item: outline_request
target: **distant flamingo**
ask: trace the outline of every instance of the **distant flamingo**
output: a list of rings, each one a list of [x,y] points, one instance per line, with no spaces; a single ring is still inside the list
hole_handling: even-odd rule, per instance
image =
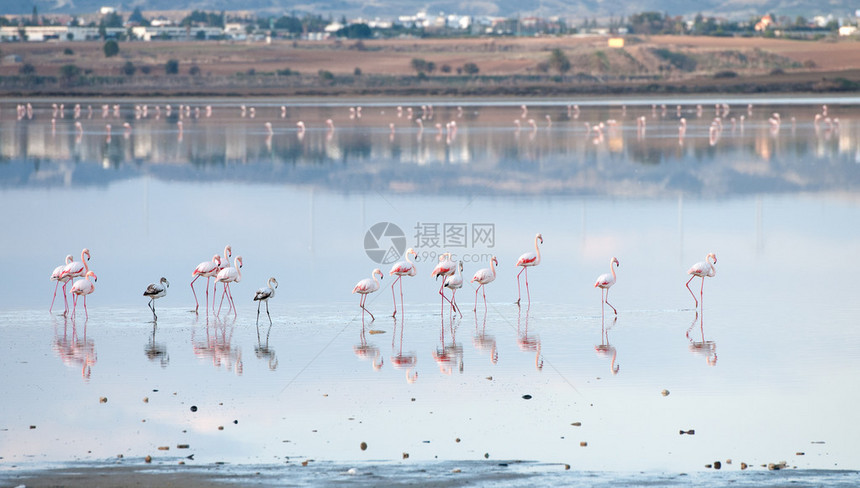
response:
[[[542,245],[543,241],[542,236],[539,232],[535,238],[535,253],[528,252],[521,255],[517,261],[516,266],[521,266],[523,269],[517,274],[518,286],[518,299],[516,303],[519,307],[521,301],[520,286],[520,275],[525,271],[526,275],[525,278],[525,282],[527,290],[527,297],[530,304],[530,297],[528,283],[527,267],[540,265],[540,253],[538,245],[538,240]]]
[[[613,310],[617,316],[617,310],[608,301],[608,293],[611,286],[615,284],[616,280],[616,274],[613,265],[616,267],[620,265],[616,257],[613,257],[610,261],[610,266],[611,274],[603,274],[598,277],[594,285],[596,287],[601,288],[602,314],[604,309],[603,304],[609,305]],[[604,289],[605,291],[605,299],[604,296]]]
[[[366,299],[368,294],[375,292],[379,289],[380,285],[376,277],[377,273],[382,280],[385,277],[379,268],[373,270],[372,274],[372,278],[359,281],[355,286],[352,293],[358,293],[362,295],[360,302],[360,307],[370,315],[372,320],[376,320],[373,315],[365,306]]]
[[[475,306],[473,311],[477,311],[477,295],[479,290],[481,289],[484,300],[486,309],[487,305],[486,296],[483,287],[487,284],[495,280],[496,276],[496,272],[495,267],[498,263],[497,259],[494,255],[491,260],[491,268],[484,268],[477,271],[470,282],[476,282],[480,283],[476,290]]]
[[[706,257],[705,261],[696,263],[688,270],[688,274],[692,275],[686,284],[687,287],[693,297],[697,308],[699,303],[689,286],[690,282],[696,277],[702,277],[702,282],[700,292],[700,298],[703,298],[704,277],[714,277],[716,271],[714,266],[717,262],[717,259],[714,253],[709,253]]]
[[[442,305],[442,309],[444,312],[444,301],[452,302],[444,295],[443,288],[444,290],[444,278],[453,274],[454,275],[456,263],[451,260],[451,253],[445,252],[439,258],[439,262],[431,272],[431,276],[438,279],[439,275],[443,277],[443,282],[439,290],[439,294],[443,297]]]
[[[275,296],[275,290],[278,286],[278,282],[274,277],[270,277],[267,283],[267,287],[258,289],[254,297],[254,301],[265,302],[267,307],[267,315],[270,321],[270,326],[272,323],[271,317],[268,308],[268,300]],[[258,302],[257,325],[259,321],[260,307],[261,303]]]
[[[210,278],[216,276],[221,267],[221,257],[217,254],[213,256],[212,261],[204,261],[199,264],[192,273],[193,279],[191,283],[192,292],[195,298],[195,313],[197,313],[199,307],[199,303],[193,285],[196,280],[201,277],[207,277],[206,292],[206,297],[207,309],[208,307],[208,293]]]
[[[462,318],[462,313],[456,304],[455,295],[456,291],[462,287],[463,283],[462,273],[463,269],[463,262],[459,261],[456,274],[445,278],[443,286],[452,290],[452,295],[451,299],[452,311],[457,310]]]
[[[157,316],[155,311],[154,300],[165,296],[170,283],[165,277],[161,277],[158,284],[149,284],[143,294],[145,296],[150,298],[149,306],[153,313],[154,320],[157,320]]]
[[[57,282],[55,286],[55,289],[51,305],[49,309],[49,313],[51,312],[55,300],[58,287],[60,282],[64,284],[63,288],[65,307],[65,311],[67,311],[67,303],[66,286],[71,277],[69,276],[63,277],[62,273],[65,267],[73,261],[72,255],[67,255],[65,261],[64,265],[57,266],[53,271],[50,279]]]
[[[397,309],[396,306],[396,298],[394,292],[394,285],[400,282],[401,306],[401,311],[403,311],[403,305],[402,282],[401,280],[403,276],[415,276],[417,271],[413,263],[409,258],[410,255],[414,256],[417,260],[417,254],[412,247],[405,252],[405,261],[401,261],[394,264],[390,271],[389,275],[398,275],[391,287],[394,306],[394,310],[392,317],[396,316]]]
[[[86,296],[90,294],[94,291],[94,282],[97,281],[97,277],[93,271],[87,271],[87,272],[84,278],[75,282],[72,287],[71,292],[74,295],[73,300],[73,317],[75,314],[76,310],[77,296],[84,296],[84,306],[86,315],[88,318],[88,314],[86,302]],[[91,276],[93,281],[89,281]]]
[[[220,282],[224,284],[224,290],[222,293],[222,298],[218,312],[219,314],[222,305],[225,294],[228,297],[229,303],[234,312],[234,318],[236,315],[236,310],[234,301],[230,290],[229,283],[233,282],[237,283],[241,281],[241,269],[243,265],[243,260],[241,256],[237,256],[234,260],[233,266],[224,268],[217,273],[217,282]]]

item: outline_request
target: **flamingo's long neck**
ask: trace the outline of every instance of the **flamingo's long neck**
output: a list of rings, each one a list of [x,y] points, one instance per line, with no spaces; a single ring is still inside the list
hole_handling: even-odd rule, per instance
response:
[[[88,258],[88,254],[85,249],[85,251],[82,251],[81,255],[81,259],[85,269],[84,271],[85,275],[86,276],[89,271],[87,259],[84,257],[87,256]]]
[[[610,269],[613,277],[613,281],[617,280],[616,279],[616,277],[615,266],[612,265],[616,263],[615,259],[610,262]]]
[[[493,277],[497,276],[496,275],[495,263],[495,259],[494,257],[491,261],[491,269]]]
[[[539,236],[536,236],[535,240],[536,258],[534,264],[536,265],[540,263],[541,255],[540,257],[540,252],[538,244],[539,240]]]
[[[224,250],[224,258],[223,262],[226,262],[226,265],[229,265],[229,260],[231,252],[230,246],[226,246]]]
[[[234,267],[236,268],[237,272],[237,277],[236,282],[240,282],[242,277],[241,268],[241,264],[240,257],[237,256],[234,261]]]

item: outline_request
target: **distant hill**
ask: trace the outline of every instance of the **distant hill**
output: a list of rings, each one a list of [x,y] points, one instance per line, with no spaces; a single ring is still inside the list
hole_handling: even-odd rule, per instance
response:
[[[2,3],[0,14],[31,14],[35,5],[40,13],[62,13],[83,14],[96,12],[103,6],[113,7],[122,12],[131,12],[136,6],[144,10],[248,10],[271,15],[314,13],[336,18],[357,16],[389,18],[423,11],[435,15],[441,12],[468,15],[484,15],[510,17],[535,15],[542,17],[558,16],[575,22],[583,17],[605,19],[651,11],[691,17],[698,13],[735,20],[744,20],[767,13],[793,18],[800,16],[811,18],[817,15],[852,16],[860,6],[856,1],[842,0],[701,0],[694,2],[686,0],[497,0],[474,0],[467,2],[456,0],[312,0],[287,1],[279,0],[245,0],[239,3],[229,0],[21,0]]]

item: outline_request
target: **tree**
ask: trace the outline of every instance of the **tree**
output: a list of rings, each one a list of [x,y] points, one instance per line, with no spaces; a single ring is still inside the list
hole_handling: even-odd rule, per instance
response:
[[[135,23],[139,25],[149,25],[149,23],[143,16],[140,7],[135,7],[134,11],[130,16],[128,20],[130,22]]]
[[[112,57],[118,54],[120,49],[117,41],[113,40],[109,40],[104,43],[103,50],[106,57]]]
[[[557,70],[559,74],[563,75],[571,69],[571,64],[568,58],[561,49],[557,48],[551,52],[550,57],[548,63],[551,68]]]
[[[171,59],[166,62],[165,67],[165,74],[178,74],[179,70],[179,61],[175,59]]]
[[[35,74],[36,70],[35,66],[29,63],[23,63],[19,68],[18,72],[22,75],[31,75]]]
[[[81,71],[80,68],[73,64],[67,64],[60,67],[60,73],[61,79],[67,82],[71,81],[75,78],[79,76]]]
[[[199,76],[201,71],[199,66],[195,64],[196,65],[192,65],[189,69],[189,74],[192,76]]]
[[[351,24],[338,30],[335,34],[340,37],[346,37],[350,39],[364,39],[371,38],[373,35],[372,31],[368,25],[363,23],[359,23],[357,24]]]
[[[128,61],[122,66],[121,71],[122,73],[128,76],[132,76],[134,75],[136,71],[136,67],[134,65],[131,61]]]
[[[478,73],[479,71],[478,65],[472,62],[468,62],[470,63],[465,63],[463,66],[463,70],[466,74],[473,75]]]
[[[420,73],[426,71],[428,65],[427,61],[422,58],[413,58],[411,61],[411,65],[413,69]]]

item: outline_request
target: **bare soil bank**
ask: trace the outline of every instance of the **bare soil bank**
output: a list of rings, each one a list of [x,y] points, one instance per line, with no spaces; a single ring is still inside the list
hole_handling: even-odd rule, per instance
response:
[[[860,91],[860,43],[853,41],[799,41],[775,39],[656,36],[626,39],[625,48],[608,48],[606,37],[540,38],[411,39],[358,41],[244,43],[224,42],[121,42],[119,55],[106,59],[101,42],[10,43],[2,45],[3,55],[16,54],[22,62],[0,65],[0,95],[213,96],[559,96],[583,94],[630,94],[848,92]],[[572,65],[564,75],[547,65],[552,50],[561,49]],[[418,74],[412,65],[415,58],[433,63],[435,70]],[[171,60],[177,61],[178,73],[165,74],[165,66]],[[480,71],[468,75],[463,68],[473,62]],[[32,67],[27,74],[21,74],[23,64]]]

